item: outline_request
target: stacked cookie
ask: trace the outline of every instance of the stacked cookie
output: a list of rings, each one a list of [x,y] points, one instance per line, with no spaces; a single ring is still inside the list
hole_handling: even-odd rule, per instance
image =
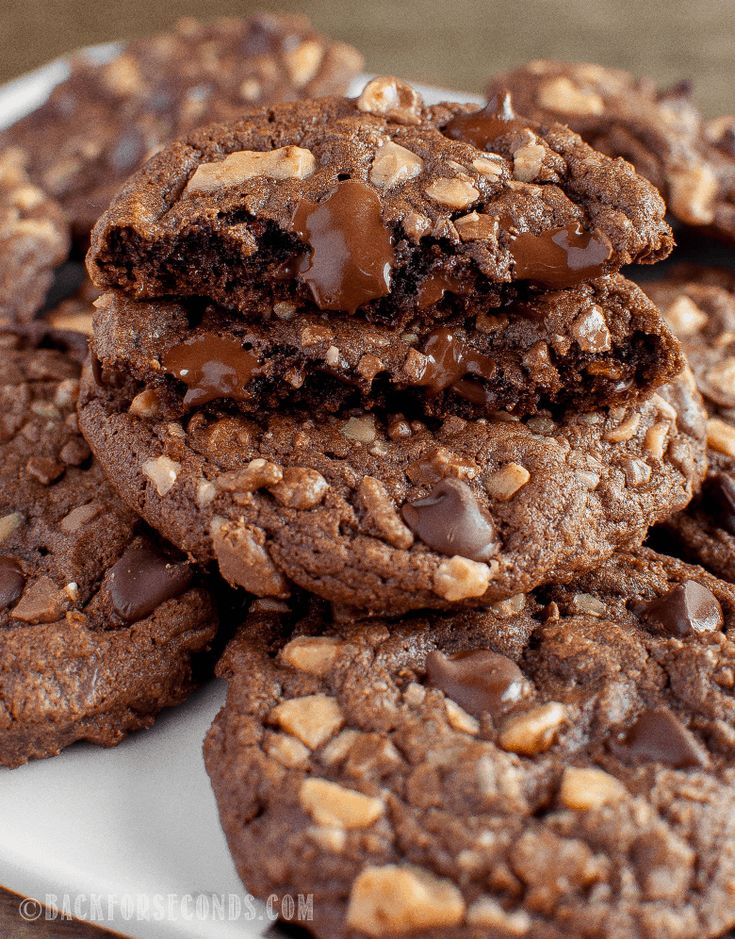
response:
[[[686,508],[706,472],[705,412],[676,340],[649,297],[617,272],[622,265],[663,259],[673,246],[661,196],[626,163],[602,155],[561,124],[523,119],[500,94],[481,111],[455,104],[426,108],[414,89],[393,78],[378,78],[355,100],[329,98],[254,110],[238,121],[208,127],[166,148],[130,180],[95,228],[88,264],[98,290],[91,358],[81,392],[79,421],[101,467],[126,504],[188,555],[259,598],[219,665],[229,684],[228,700],[204,747],[226,834],[243,880],[257,895],[313,893],[311,929],[321,936],[714,936],[733,922],[733,700],[735,588],[700,569],[640,547],[650,526]]]

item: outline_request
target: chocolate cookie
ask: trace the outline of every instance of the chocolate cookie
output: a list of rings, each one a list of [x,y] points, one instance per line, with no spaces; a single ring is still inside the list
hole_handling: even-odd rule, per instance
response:
[[[123,181],[163,144],[203,123],[234,118],[252,104],[343,92],[362,66],[362,56],[350,46],[330,40],[316,32],[305,17],[263,13],[248,19],[221,19],[205,24],[189,19],[180,20],[173,32],[129,42],[111,61],[101,65],[81,57],[73,63],[70,76],[53,90],[46,103],[0,135],[0,144],[22,145],[31,155],[31,178],[61,202],[79,238],[86,242],[90,230]]]
[[[683,223],[735,240],[735,121],[731,116],[705,122],[692,101],[690,83],[683,82],[668,90],[659,91],[650,79],[637,78],[626,72],[591,64],[538,60],[513,71],[496,75],[487,87],[490,98],[509,90],[516,106],[524,113],[541,121],[559,120],[569,125],[594,147],[612,156],[621,156],[631,161],[640,173],[653,182],[664,196],[671,213]]]
[[[193,688],[192,658],[207,648],[217,629],[217,614],[208,587],[190,563],[122,507],[78,431],[75,410],[80,368],[76,354],[65,347],[63,334],[39,333],[35,340],[0,331],[0,764],[13,767],[33,758],[51,756],[78,739],[114,746],[131,730],[149,726],[160,709],[181,702]]]
[[[735,275],[728,271],[686,265],[674,270],[666,280],[647,284],[645,289],[661,307],[672,328],[681,340],[709,413],[707,440],[710,469],[701,493],[685,511],[668,520],[657,538],[668,539],[669,546],[729,581],[735,582]]]
[[[521,420],[505,413],[471,423],[455,416],[441,422],[353,409],[335,416],[294,410],[248,417],[221,403],[211,401],[180,422],[161,418],[150,392],[121,373],[110,373],[96,364],[97,381],[87,374],[79,410],[83,432],[122,498],[176,545],[204,563],[215,557],[225,578],[258,595],[288,596],[289,580],[327,599],[369,610],[399,611],[464,603],[474,605],[513,595],[596,565],[623,544],[643,539],[647,527],[688,503],[704,472],[704,428],[700,400],[688,374],[641,404],[566,416],[557,422],[545,413]]]
[[[527,415],[549,407],[588,410],[604,405],[628,404],[673,378],[683,366],[677,343],[645,293],[617,274],[570,289],[538,293],[489,313],[450,317],[434,328],[419,319],[403,328],[366,324],[353,317],[331,317],[281,304],[274,315],[250,322],[213,305],[164,301],[134,301],[117,291],[106,294],[96,305],[94,352],[107,369],[129,371],[159,400],[160,411],[177,418],[189,409],[218,398],[236,402],[241,411],[256,414],[294,404],[333,411],[353,405],[395,409],[397,392],[406,406],[432,416],[488,417],[498,410]]]
[[[30,320],[42,306],[53,277],[53,269],[65,259],[69,250],[69,232],[60,207],[30,182],[25,169],[26,156],[20,149],[0,149],[0,324]]]
[[[204,754],[230,848],[246,889],[259,896],[314,895],[300,913],[305,926],[323,939],[398,936],[462,939],[596,937],[638,939],[716,937],[734,925],[735,803],[733,668],[735,661],[735,590],[696,567],[643,550],[622,554],[575,583],[476,612],[416,615],[397,621],[330,620],[327,610],[257,601],[242,633],[231,643],[218,669],[228,682],[228,697],[207,738]]]
[[[86,277],[76,289],[44,312],[43,320],[56,330],[77,332],[88,336],[92,336],[92,324],[95,302],[99,296],[99,292]]]
[[[417,91],[394,78],[373,79],[356,100],[333,98],[252,110],[237,122],[208,127],[164,149],[130,180],[96,227],[88,263],[93,281],[100,287],[118,287],[134,297],[204,296],[256,318],[283,302],[330,311],[361,312],[370,320],[401,324],[416,317],[433,322],[447,311],[497,304],[500,285],[522,280],[557,289],[578,284],[632,262],[651,263],[667,255],[673,245],[660,196],[629,165],[598,154],[560,124],[539,125],[504,110],[492,113],[453,103],[425,109]]]

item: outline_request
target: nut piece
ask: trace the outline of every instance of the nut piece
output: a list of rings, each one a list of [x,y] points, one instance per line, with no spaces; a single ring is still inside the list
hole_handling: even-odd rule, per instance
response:
[[[0,518],[0,543],[1,543],[9,538],[22,522],[23,518],[19,513],[13,512]]]
[[[370,827],[383,815],[385,808],[383,801],[344,787],[328,780],[308,778],[302,782],[299,793],[299,800],[304,810],[309,813],[319,825],[355,829]]]
[[[501,501],[509,501],[530,479],[530,473],[526,468],[519,464],[511,462],[488,477],[485,481],[486,490],[489,495]]]
[[[387,141],[377,151],[374,158],[370,174],[370,181],[375,185],[381,188],[388,189],[415,177],[422,172],[424,163],[423,159],[408,149],[392,141]]]
[[[329,671],[343,644],[340,640],[332,637],[315,637],[301,636],[292,640],[284,646],[281,652],[281,660],[291,667],[308,674],[320,676]]]
[[[537,94],[538,104],[543,108],[566,114],[572,114],[582,116],[592,116],[601,115],[604,111],[604,102],[600,95],[593,92],[584,91],[577,86],[567,77],[559,76],[542,83]]]
[[[266,177],[278,180],[295,179],[303,179],[311,175],[316,167],[315,158],[309,150],[294,146],[287,146],[270,151],[240,151],[230,154],[222,161],[202,164],[198,167],[185,188],[185,194],[215,191],[227,187],[237,185],[256,177]]]
[[[606,804],[613,804],[625,798],[628,793],[626,787],[617,779],[608,773],[597,768],[583,768],[570,766],[565,768],[559,794],[560,801],[567,808],[579,811],[584,811],[599,808]]]
[[[589,310],[579,315],[573,322],[571,332],[579,347],[584,352],[598,353],[609,351],[612,345],[610,333],[602,310],[594,304]]]
[[[451,602],[482,596],[486,592],[490,582],[492,572],[490,566],[482,562],[473,561],[457,555],[442,562],[435,572],[433,588],[436,594]]]
[[[646,434],[644,445],[647,452],[656,459],[661,460],[665,451],[665,447],[670,427],[670,424],[666,422],[658,422],[649,428]]]
[[[142,391],[133,398],[128,409],[129,413],[134,416],[144,418],[150,418],[155,417],[161,412],[161,405],[159,393],[154,389],[150,388]]]
[[[718,418],[710,418],[707,423],[707,445],[718,452],[735,459],[735,429],[729,424]]]
[[[439,178],[427,187],[425,191],[428,196],[437,202],[452,209],[464,209],[479,198],[480,194],[478,190],[471,182],[455,178]]]
[[[371,415],[366,415],[362,417],[351,417],[344,423],[340,429],[340,433],[347,438],[363,443],[371,443],[375,441],[377,434],[375,426],[375,418]]]
[[[163,455],[159,457],[145,461],[141,468],[144,475],[153,483],[159,496],[165,496],[175,484],[181,469],[181,464]]]
[[[411,547],[414,541],[413,533],[403,522],[392,499],[383,483],[374,477],[366,476],[361,481],[358,491],[358,498],[367,517],[375,526],[392,546],[398,549],[407,549]]]
[[[510,912],[505,911],[502,906],[490,897],[481,897],[470,905],[467,911],[467,925],[498,930],[504,935],[519,937],[527,934],[532,926],[532,921],[528,914],[521,910]]]
[[[717,177],[708,165],[702,163],[674,170],[669,173],[669,205],[674,215],[686,223],[693,225],[704,225],[712,223],[715,216],[715,201],[719,187]]]
[[[216,484],[221,491],[248,494],[262,488],[274,486],[283,479],[283,471],[280,466],[262,458],[255,458],[242,470],[238,470],[221,475]]]
[[[703,394],[709,393],[712,398],[718,399],[720,404],[729,406],[735,404],[735,357],[729,356],[708,370],[704,377],[704,386]]]
[[[34,624],[54,622],[62,616],[65,608],[66,596],[54,583],[48,576],[42,576],[27,587],[20,600],[11,613],[11,617],[26,623]]]
[[[517,149],[513,155],[513,174],[516,180],[529,183],[537,179],[541,171],[546,153],[545,147],[536,141],[535,135],[532,141]]]
[[[631,439],[635,434],[640,424],[641,417],[639,412],[634,411],[619,424],[614,428],[606,432],[604,436],[605,440],[613,443],[624,442]]]
[[[464,709],[448,697],[445,701],[445,707],[449,724],[455,730],[473,735],[479,734],[480,726],[479,721],[474,717],[466,712]]]
[[[314,469],[303,467],[289,467],[283,471],[283,479],[268,489],[279,503],[287,507],[303,510],[314,508],[322,502],[329,488],[328,484],[322,475]]]
[[[60,530],[66,533],[71,533],[77,531],[100,514],[102,507],[99,503],[91,502],[72,509],[59,523]]]
[[[579,592],[573,595],[570,605],[571,611],[574,613],[587,615],[599,618],[603,617],[607,612],[607,608],[603,601],[591,594]]]
[[[357,107],[359,111],[383,116],[399,124],[410,125],[420,124],[421,118],[421,110],[423,106],[423,101],[419,93],[408,84],[395,77],[377,77],[368,83],[357,100]]]
[[[210,531],[214,551],[222,576],[231,584],[241,586],[257,596],[272,596],[286,599],[290,594],[288,583],[283,575],[276,567],[265,547],[265,534],[261,529],[239,523],[232,523],[217,515],[211,520]]]
[[[498,222],[496,218],[488,215],[478,213],[474,211],[455,220],[454,224],[462,241],[485,240],[494,238],[497,234]]]
[[[548,750],[556,742],[560,728],[568,720],[565,706],[558,702],[549,702],[510,719],[505,726],[500,736],[500,745],[503,749],[523,755],[531,756]]]
[[[690,337],[697,334],[706,324],[708,320],[707,314],[687,296],[682,294],[673,301],[664,313],[664,317],[674,333],[680,338]]]
[[[287,768],[304,768],[308,763],[310,752],[306,746],[290,734],[275,733],[265,742],[265,749],[268,756]]]
[[[462,923],[465,911],[464,899],[455,885],[420,868],[412,866],[385,865],[381,867],[368,866],[358,875],[352,886],[346,920],[348,927],[376,939],[381,939],[388,934],[399,934],[436,928],[457,926]]]
[[[310,749],[314,749],[326,741],[344,725],[344,719],[336,699],[324,694],[316,694],[283,701],[270,712],[269,719],[297,738]]]
[[[294,48],[287,50],[284,55],[286,67],[292,82],[299,88],[303,87],[311,81],[318,73],[325,51],[323,45],[315,40],[306,40]]]
[[[472,161],[472,167],[481,175],[491,180],[495,180],[501,177],[505,164],[503,158],[498,154],[485,154],[484,156],[476,158]]]

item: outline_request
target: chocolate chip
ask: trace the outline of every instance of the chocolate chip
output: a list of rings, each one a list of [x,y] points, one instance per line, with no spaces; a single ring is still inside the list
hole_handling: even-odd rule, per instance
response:
[[[428,546],[444,554],[452,556],[457,555],[476,561],[486,561],[496,553],[499,547],[494,523],[488,514],[478,503],[470,487],[458,479],[444,479],[436,485],[428,496],[403,506],[402,513],[404,520],[411,530]]]
[[[694,736],[669,709],[662,707],[645,710],[630,730],[620,739],[611,743],[611,750],[624,762],[639,764],[658,762],[676,768],[683,768],[707,765],[707,756],[701,745]]]
[[[459,652],[449,656],[439,652],[430,652],[426,660],[427,683],[441,690],[469,713],[478,716],[487,712],[493,715],[500,715],[513,704],[530,694],[530,687],[518,666],[509,658],[485,649]]]
[[[354,312],[362,305],[390,293],[391,273],[395,258],[389,234],[382,220],[380,200],[374,190],[358,180],[347,180],[318,205],[305,200],[298,205],[293,224],[295,234],[311,247],[311,252],[304,256],[298,275],[310,288],[319,309]]]
[[[730,534],[735,535],[735,480],[729,475],[725,473],[718,473],[708,479],[704,489],[703,498],[703,507],[713,521],[716,526]]]
[[[33,456],[29,459],[26,466],[27,473],[43,485],[47,486],[59,479],[65,470],[64,464],[49,458]]]
[[[427,362],[421,373],[413,383],[417,386],[426,387],[430,394],[436,394],[451,387],[457,394],[476,403],[484,403],[486,392],[484,386],[472,379],[477,378],[490,380],[497,370],[494,360],[487,356],[474,350],[452,330],[446,327],[439,327],[429,335],[424,350]],[[465,376],[472,376],[469,380]]]
[[[656,630],[670,636],[684,637],[693,633],[707,633],[723,629],[724,620],[721,605],[713,593],[706,587],[692,580],[688,580],[674,588],[665,595],[649,603],[641,613],[645,622]]]
[[[205,333],[171,348],[163,357],[164,369],[188,385],[183,404],[190,406],[200,406],[215,399],[225,397],[237,400],[243,400],[245,389],[258,367],[257,357],[235,340],[210,333]]]
[[[20,563],[14,558],[3,555],[0,559],[0,610],[13,605],[21,597],[25,584],[25,578]]]
[[[180,595],[188,586],[194,574],[189,563],[174,556],[165,554],[148,542],[142,541],[130,545],[111,570],[110,594],[115,611],[129,623],[147,616],[165,601]]]
[[[514,238],[510,245],[510,251],[515,263],[515,276],[519,279],[529,280],[546,287],[558,288],[571,286],[601,275],[605,270],[605,265],[612,253],[612,246],[604,233],[598,230],[586,232],[578,222],[573,222],[564,227],[544,232],[540,234],[524,233]]]
[[[480,150],[492,150],[492,143],[503,135],[519,129],[524,129],[528,126],[526,122],[517,118],[513,110],[509,92],[503,92],[492,97],[484,109],[466,114],[457,114],[442,130],[443,134],[451,139],[469,142]]]

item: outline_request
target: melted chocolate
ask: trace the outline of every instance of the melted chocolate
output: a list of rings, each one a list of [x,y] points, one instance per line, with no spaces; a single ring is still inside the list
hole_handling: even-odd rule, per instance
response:
[[[438,483],[427,497],[404,505],[402,511],[404,521],[423,542],[433,549],[450,556],[459,555],[475,561],[486,561],[497,552],[499,545],[496,539],[495,525],[489,515],[478,503],[470,487],[460,480],[449,478]]]
[[[20,564],[14,557],[2,556],[0,560],[0,610],[5,609],[15,604],[22,595],[26,580]]]
[[[348,180],[341,183],[333,193],[317,205],[305,199],[298,207],[293,222],[294,231],[312,250],[303,258],[299,271],[300,279],[308,285],[319,308],[354,313],[360,306],[391,293],[391,273],[395,259],[389,233],[382,220],[380,200],[374,190],[358,180]]]
[[[110,596],[116,612],[126,621],[133,622],[148,616],[165,601],[180,595],[190,584],[193,574],[190,564],[179,557],[165,554],[148,542],[139,542],[130,546],[111,569]]]
[[[584,231],[579,222],[571,222],[566,227],[545,231],[538,235],[530,233],[519,234],[510,244],[510,252],[515,262],[515,275],[517,279],[529,280],[546,287],[557,288],[568,287],[601,275],[612,253],[612,247],[606,235],[598,230],[591,232]]]
[[[717,527],[735,536],[735,482],[729,474],[719,472],[708,480],[704,489],[703,504],[705,510]]]
[[[461,396],[477,404],[486,403],[487,391],[482,385],[472,380],[467,380],[466,376],[475,376],[489,381],[496,373],[496,365],[493,359],[473,349],[455,335],[453,331],[445,326],[432,331],[428,338],[424,350],[428,360],[419,379],[413,383],[420,387],[426,387],[430,394],[436,394],[450,387]]]
[[[706,587],[692,580],[688,580],[674,588],[670,592],[647,605],[642,615],[648,625],[667,635],[678,637],[684,637],[693,633],[705,633],[721,630],[724,623],[723,613],[719,602],[713,593]]]
[[[460,277],[450,274],[431,274],[422,281],[417,293],[417,305],[420,310],[425,310],[440,302],[448,292],[464,296],[467,292],[467,286]]]
[[[164,369],[188,385],[183,404],[190,406],[199,406],[216,399],[226,397],[237,400],[243,398],[245,386],[249,383],[258,367],[258,360],[253,353],[243,349],[238,341],[213,334],[203,334],[171,348],[163,357]]]
[[[470,714],[477,716],[487,712],[496,717],[530,693],[530,687],[518,666],[509,658],[485,649],[465,651],[448,656],[440,652],[431,652],[426,658],[427,683],[441,690]]]
[[[442,130],[445,136],[457,140],[465,141],[484,151],[492,150],[493,142],[504,135],[519,129],[524,129],[529,125],[526,121],[518,118],[513,109],[510,93],[504,92],[492,97],[486,106],[480,111],[456,115]]]
[[[676,768],[683,768],[707,765],[707,757],[702,747],[694,736],[668,708],[649,708],[643,712],[630,730],[621,740],[613,742],[611,749],[623,761],[636,764],[656,762]]]

